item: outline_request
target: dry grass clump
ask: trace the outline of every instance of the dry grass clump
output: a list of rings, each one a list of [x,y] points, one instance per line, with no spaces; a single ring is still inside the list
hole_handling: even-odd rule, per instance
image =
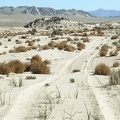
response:
[[[116,50],[114,51],[110,51],[109,55],[112,56],[117,56],[118,55],[118,51]]]
[[[42,62],[49,65],[50,63],[51,65],[51,61],[47,59]]]
[[[98,75],[109,75],[110,73],[110,68],[106,65],[103,63],[100,64],[95,67],[95,74]]]
[[[62,50],[66,47],[67,41],[63,41],[59,43],[58,44],[57,46],[59,50]]]
[[[68,36],[67,41],[72,41],[73,39],[69,37]]]
[[[102,57],[107,55],[107,51],[105,50],[101,50],[100,53],[101,58]]]
[[[0,66],[0,74],[2,74],[6,75],[12,72],[17,73],[23,73],[25,69],[25,67],[23,63],[18,60],[13,60],[7,63],[1,63]]]
[[[79,41],[79,38],[74,38],[75,41]]]
[[[76,51],[76,48],[70,45],[66,45],[64,49],[65,51],[74,52],[75,49]]]
[[[107,45],[103,45],[101,48],[100,53],[101,58],[102,56],[106,56],[108,51],[109,46]]]
[[[51,48],[47,45],[43,45],[45,46],[42,46],[42,50],[47,50]]]
[[[58,40],[60,38],[58,37],[54,37],[50,40]]]
[[[119,62],[114,62],[113,65],[113,67],[119,67],[120,63],[119,65]]]
[[[33,41],[29,41],[28,46],[33,46],[34,44],[34,42]]]
[[[80,39],[84,41],[82,42],[89,42],[89,38],[85,37],[87,38],[82,38]]]
[[[31,60],[32,63],[36,61],[40,63],[42,63],[42,58],[38,55],[36,55],[32,57]]]
[[[111,37],[111,40],[116,39],[120,36],[117,35],[115,35]]]
[[[80,50],[85,49],[85,44],[84,44],[80,42],[78,43],[77,44],[77,49]]]
[[[97,31],[97,36],[103,36],[104,34],[105,33],[101,31],[103,30],[99,29]]]
[[[117,45],[116,48],[117,51],[120,51],[120,45]]]
[[[30,69],[33,74],[49,74],[50,73],[50,69],[46,64],[42,62],[42,63],[36,61],[32,63],[31,64],[31,68]]]
[[[20,47],[15,48],[15,52],[19,52],[17,53],[22,52],[26,52],[28,50],[27,47],[23,46],[18,46]]]
[[[48,46],[53,49],[55,47],[56,47],[57,44],[55,42],[51,41],[48,43]]]
[[[87,33],[83,33],[83,35],[81,35],[87,37],[89,35]]]
[[[19,40],[15,43],[18,44],[22,44],[22,41],[19,41]]]
[[[111,85],[120,85],[120,70],[113,70],[110,72],[109,83]]]

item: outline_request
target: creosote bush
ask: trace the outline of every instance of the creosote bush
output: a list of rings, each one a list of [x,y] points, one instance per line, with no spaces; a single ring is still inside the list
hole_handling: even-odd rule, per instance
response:
[[[98,75],[109,75],[110,73],[110,69],[106,64],[102,63],[98,65],[95,67],[95,74]]]

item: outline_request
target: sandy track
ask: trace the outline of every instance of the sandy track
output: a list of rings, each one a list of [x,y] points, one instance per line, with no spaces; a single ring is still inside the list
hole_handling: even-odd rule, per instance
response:
[[[65,106],[64,104],[66,103],[69,105],[71,105],[72,101],[74,103],[74,107],[77,108],[79,103],[79,105],[84,109],[81,109],[83,113],[81,116],[82,120],[87,120],[88,118],[88,114],[92,114],[93,116],[94,111],[96,111],[95,114],[96,116],[100,116],[102,120],[103,119],[99,105],[99,102],[97,101],[93,91],[90,87],[91,87],[88,83],[88,75],[86,71],[86,61],[88,61],[92,58],[89,56],[93,56],[95,54],[93,54],[96,47],[97,46],[98,46],[103,42],[99,40],[98,41],[96,40],[87,48],[83,51],[82,50],[81,54],[71,59],[64,67],[60,72],[58,75],[54,75],[54,76],[39,84],[31,86],[22,92],[16,100],[15,104],[11,109],[7,115],[2,119],[5,120],[25,120],[25,119],[30,111],[31,111],[31,106],[37,102],[38,98],[39,92],[37,91],[41,91],[40,93],[43,93],[44,87],[43,87],[46,83],[50,83],[51,84],[50,88],[53,88],[54,84],[54,83],[58,85],[58,87],[61,87],[61,92],[61,94],[65,92],[64,90],[66,90],[66,92],[64,95],[66,99],[66,95],[68,95],[68,91],[70,91],[71,89],[71,93],[72,93],[71,87],[67,89],[67,86],[62,87],[64,85],[62,85],[64,81],[64,77],[69,77],[66,75],[73,77],[80,83],[78,87],[81,86],[79,93],[83,94],[82,97],[78,98],[78,99],[70,97],[69,99],[67,98],[66,100],[63,105],[59,105],[62,106],[61,109]],[[77,77],[75,77],[75,74],[71,73],[71,71],[79,68],[81,68],[81,74],[78,74],[76,75]],[[76,90],[75,86],[73,86],[72,88],[74,92]],[[79,118],[79,114],[76,114],[75,118]],[[79,77],[79,76],[81,76],[81,80]],[[60,82],[62,84],[57,84]],[[58,104],[57,106],[54,108],[57,108]],[[93,105],[93,106],[90,105],[94,104]],[[79,113],[78,110],[77,113]],[[81,87],[84,86],[83,88]],[[49,92],[51,91],[50,89]],[[66,84],[68,84],[67,82]],[[86,108],[87,106],[87,110]],[[51,119],[53,119],[52,117]],[[58,120],[58,118],[56,119]]]

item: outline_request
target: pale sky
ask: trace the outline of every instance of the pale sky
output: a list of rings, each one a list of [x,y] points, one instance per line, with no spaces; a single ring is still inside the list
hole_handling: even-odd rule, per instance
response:
[[[29,6],[44,7],[49,7],[57,9],[70,9],[85,10],[85,11],[96,10],[100,8],[111,10],[120,10],[120,0],[0,0],[0,7],[7,6],[11,6],[15,7],[20,6]]]

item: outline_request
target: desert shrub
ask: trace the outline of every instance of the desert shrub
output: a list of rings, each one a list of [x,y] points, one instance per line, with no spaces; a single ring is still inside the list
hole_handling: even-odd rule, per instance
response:
[[[38,55],[36,55],[31,58],[31,62],[33,62],[38,61],[36,62],[42,63],[42,58]]]
[[[8,67],[11,67],[12,68],[12,72],[17,73],[23,73],[25,71],[25,67],[23,63],[21,61],[17,60],[11,60],[11,61],[7,63]]]
[[[58,37],[54,37],[50,40],[58,40],[60,38]]]
[[[110,51],[109,55],[112,56],[117,56],[118,54],[117,50],[113,51]]]
[[[51,40],[48,44],[49,47],[54,48],[56,45],[57,44],[52,41]]]
[[[11,39],[8,39],[8,42],[11,42]]]
[[[27,81],[28,80],[32,79],[36,79],[36,76],[26,76]]]
[[[78,43],[77,44],[77,49],[80,50],[85,49],[85,44],[84,44],[80,42]]]
[[[41,63],[36,61],[32,63],[31,64],[31,68],[30,68],[33,74],[49,74],[50,73],[50,69],[45,63]]]
[[[0,63],[0,74],[7,75],[11,72],[12,72],[12,68],[8,66],[8,65],[4,63]]]
[[[7,63],[1,63],[0,66],[0,74],[2,74],[6,75],[12,72],[17,73],[23,73],[25,69],[25,67],[23,63],[18,60],[12,60]]]
[[[74,83],[75,81],[75,79],[74,78],[70,78],[69,82],[70,80],[70,83]]]
[[[118,37],[118,35],[115,35],[111,37],[111,40],[119,38]]]
[[[119,62],[114,62],[113,65],[113,67],[118,67],[120,65]]]
[[[110,68],[106,65],[103,63],[100,64],[95,67],[95,74],[98,75],[109,75],[110,73]]]
[[[64,49],[65,51],[74,52],[75,49],[76,51],[76,48],[70,45],[66,45]]]
[[[0,42],[0,45],[2,45],[2,42]]]
[[[84,41],[82,42],[89,42],[89,40],[86,36],[86,38],[82,38],[80,39]]]
[[[100,53],[101,58],[102,57],[107,55],[107,51],[105,50],[101,50]]]
[[[24,63],[25,71],[26,72],[30,71],[30,63]]]
[[[32,46],[33,51],[34,50],[37,50],[38,48],[38,46]]]
[[[100,52],[100,56],[106,56],[108,51],[109,46],[107,45],[103,45],[101,48]]]
[[[79,38],[74,38],[75,41],[79,41]]]
[[[109,80],[109,84],[112,85],[116,85],[120,84],[120,70],[112,70],[110,73]]]
[[[24,46],[20,46],[16,48],[15,47],[15,52],[26,52],[27,50],[28,49]]]
[[[118,42],[113,42],[112,44],[115,46],[119,45],[118,44]]]
[[[58,44],[58,48],[59,50],[63,50],[65,47],[67,43],[67,41],[63,41],[59,43]]]
[[[21,39],[27,39],[27,36],[21,36]]]
[[[16,44],[22,44],[22,41],[17,41]]]
[[[51,48],[47,45],[46,45],[42,46],[43,51],[44,50],[47,50]]]
[[[46,64],[51,64],[50,60],[47,59],[42,62]]]
[[[116,48],[117,51],[120,51],[120,45],[117,45]]]
[[[27,40],[26,39],[25,43],[29,43],[31,41]]]
[[[27,50],[31,50],[33,48],[31,47],[27,47]]]
[[[84,31],[82,30],[78,30],[77,33],[82,33]]]
[[[29,41],[28,46],[33,46],[34,44],[34,42],[33,41]]]
[[[72,41],[72,38],[68,37],[67,40],[68,41]]]
[[[87,33],[83,33],[82,37],[83,36],[86,36],[87,38],[88,34]]]
[[[97,31],[97,35],[99,36],[103,36],[104,34],[105,33],[101,31],[103,30],[99,29]]]
[[[76,69],[71,72],[75,73],[76,72],[80,72],[80,70]]]

